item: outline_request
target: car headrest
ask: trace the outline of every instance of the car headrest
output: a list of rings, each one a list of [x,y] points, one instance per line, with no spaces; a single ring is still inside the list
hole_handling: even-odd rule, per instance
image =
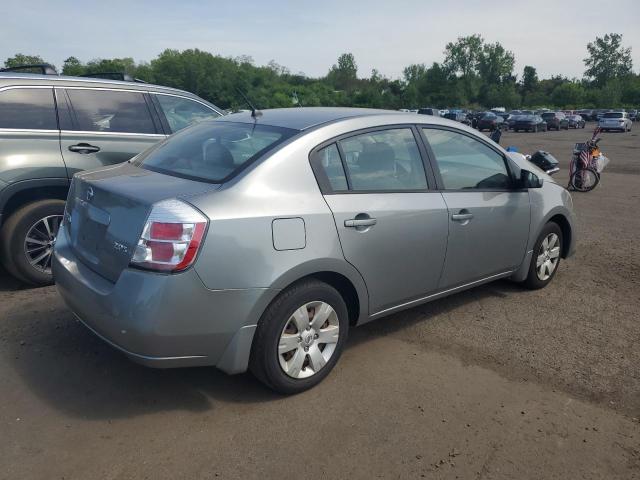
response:
[[[233,156],[227,148],[219,143],[212,143],[207,145],[205,149],[204,162],[210,165],[233,169],[235,166]]]
[[[391,146],[384,142],[378,142],[374,143],[366,144],[363,149],[358,158],[358,165],[363,173],[375,172],[379,173],[386,172],[393,173],[395,170],[395,154]]]

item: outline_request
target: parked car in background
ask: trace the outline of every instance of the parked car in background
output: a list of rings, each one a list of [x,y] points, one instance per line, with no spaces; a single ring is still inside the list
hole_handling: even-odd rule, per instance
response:
[[[269,387],[284,394],[298,393],[320,383],[337,363],[352,327],[493,280],[508,278],[534,289],[549,285],[563,260],[574,252],[574,215],[570,193],[523,157],[515,158],[474,130],[436,117],[366,109],[290,108],[262,111],[262,115],[234,114],[192,126],[123,165],[86,172],[73,177],[65,219],[56,240],[53,267],[57,288],[66,304],[91,330],[139,363],[162,367],[213,365],[230,374],[250,370]]]
[[[466,125],[470,125],[472,123],[471,122],[467,116],[467,114],[461,112],[458,112],[454,113],[448,113],[444,115],[444,118],[450,119]]]
[[[638,111],[637,109],[633,109],[628,111],[630,121],[636,121],[638,117]]]
[[[613,111],[610,109],[598,109],[596,110],[595,111],[595,120],[598,121],[603,117],[605,113]]]
[[[585,121],[596,121],[595,112],[593,109],[582,109],[576,111],[576,114],[580,115]]]
[[[485,112],[478,120],[477,127],[479,131],[487,130],[502,129],[500,130],[508,129],[508,126],[503,117],[492,112]]]
[[[62,219],[70,181],[74,174],[83,170],[125,162],[157,142],[195,122],[222,116],[223,110],[189,92],[143,83],[51,75],[39,75],[8,72],[0,75],[0,260],[8,272],[24,282],[35,285],[51,284],[51,255],[58,227]]]
[[[568,122],[569,128],[574,128],[576,129],[581,128],[585,128],[586,123],[582,116],[575,114],[577,115],[572,115],[568,116]]]
[[[626,112],[618,111],[616,112],[608,112],[603,114],[599,121],[599,126],[602,130],[607,131],[615,130],[624,132],[631,131],[632,127],[632,122]]]
[[[417,113],[420,114],[424,115],[428,115],[440,117],[440,110],[435,108],[420,108]]]
[[[525,131],[534,132],[542,131],[546,132],[548,128],[547,124],[540,115],[520,115],[516,117],[516,118],[512,128],[516,132],[521,130]]]
[[[569,124],[567,117],[561,112],[545,112],[540,115],[547,124],[547,127],[550,131],[551,129],[558,130],[564,129],[568,130]]]

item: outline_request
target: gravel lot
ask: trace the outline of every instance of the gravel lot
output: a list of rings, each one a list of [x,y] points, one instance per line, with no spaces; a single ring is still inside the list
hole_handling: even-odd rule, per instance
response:
[[[0,479],[251,478],[294,477],[301,478],[546,478],[640,479],[640,213],[640,124],[629,134],[604,133],[601,147],[612,160],[596,191],[573,195],[580,225],[577,255],[563,263],[550,288],[530,293],[504,280],[395,315],[352,331],[349,345],[337,368],[317,389],[285,399],[266,391],[249,375],[229,377],[212,369],[152,370],[133,364],[87,332],[64,307],[54,288],[24,289],[0,272]],[[566,184],[568,161],[573,144],[590,136],[590,124],[584,131],[504,134],[502,144],[518,146],[523,152],[544,148],[561,160],[560,180]]]

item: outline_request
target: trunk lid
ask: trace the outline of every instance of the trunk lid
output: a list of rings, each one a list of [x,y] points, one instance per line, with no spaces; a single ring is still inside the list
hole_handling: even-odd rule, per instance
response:
[[[65,226],[72,247],[79,260],[101,276],[113,282],[117,281],[121,273],[129,264],[139,238],[153,204],[159,201],[172,198],[183,198],[218,189],[219,185],[203,183],[153,172],[126,163],[119,166],[82,173],[75,176],[68,196],[65,218]]]

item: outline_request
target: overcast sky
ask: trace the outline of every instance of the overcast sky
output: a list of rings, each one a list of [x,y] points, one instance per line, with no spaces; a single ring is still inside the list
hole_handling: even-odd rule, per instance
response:
[[[323,76],[341,53],[352,52],[355,56],[361,76],[368,76],[373,67],[391,78],[400,77],[406,64],[442,62],[444,45],[460,36],[479,33],[489,42],[499,41],[516,55],[516,74],[521,74],[524,65],[535,65],[541,78],[556,74],[580,78],[584,70],[583,60],[588,42],[609,32],[623,33],[624,45],[632,47],[634,71],[640,70],[640,0],[593,1],[499,0],[492,2],[469,0],[371,0],[367,1],[305,0],[165,1],[109,0],[98,2],[71,0],[4,0],[0,22],[0,62],[16,53],[37,54],[60,68],[65,57],[75,56],[84,62],[94,58],[132,57],[137,61],[149,61],[166,48],[182,49],[197,48],[224,56],[250,55],[259,64],[265,64],[272,59],[295,72],[303,72],[310,76]]]

